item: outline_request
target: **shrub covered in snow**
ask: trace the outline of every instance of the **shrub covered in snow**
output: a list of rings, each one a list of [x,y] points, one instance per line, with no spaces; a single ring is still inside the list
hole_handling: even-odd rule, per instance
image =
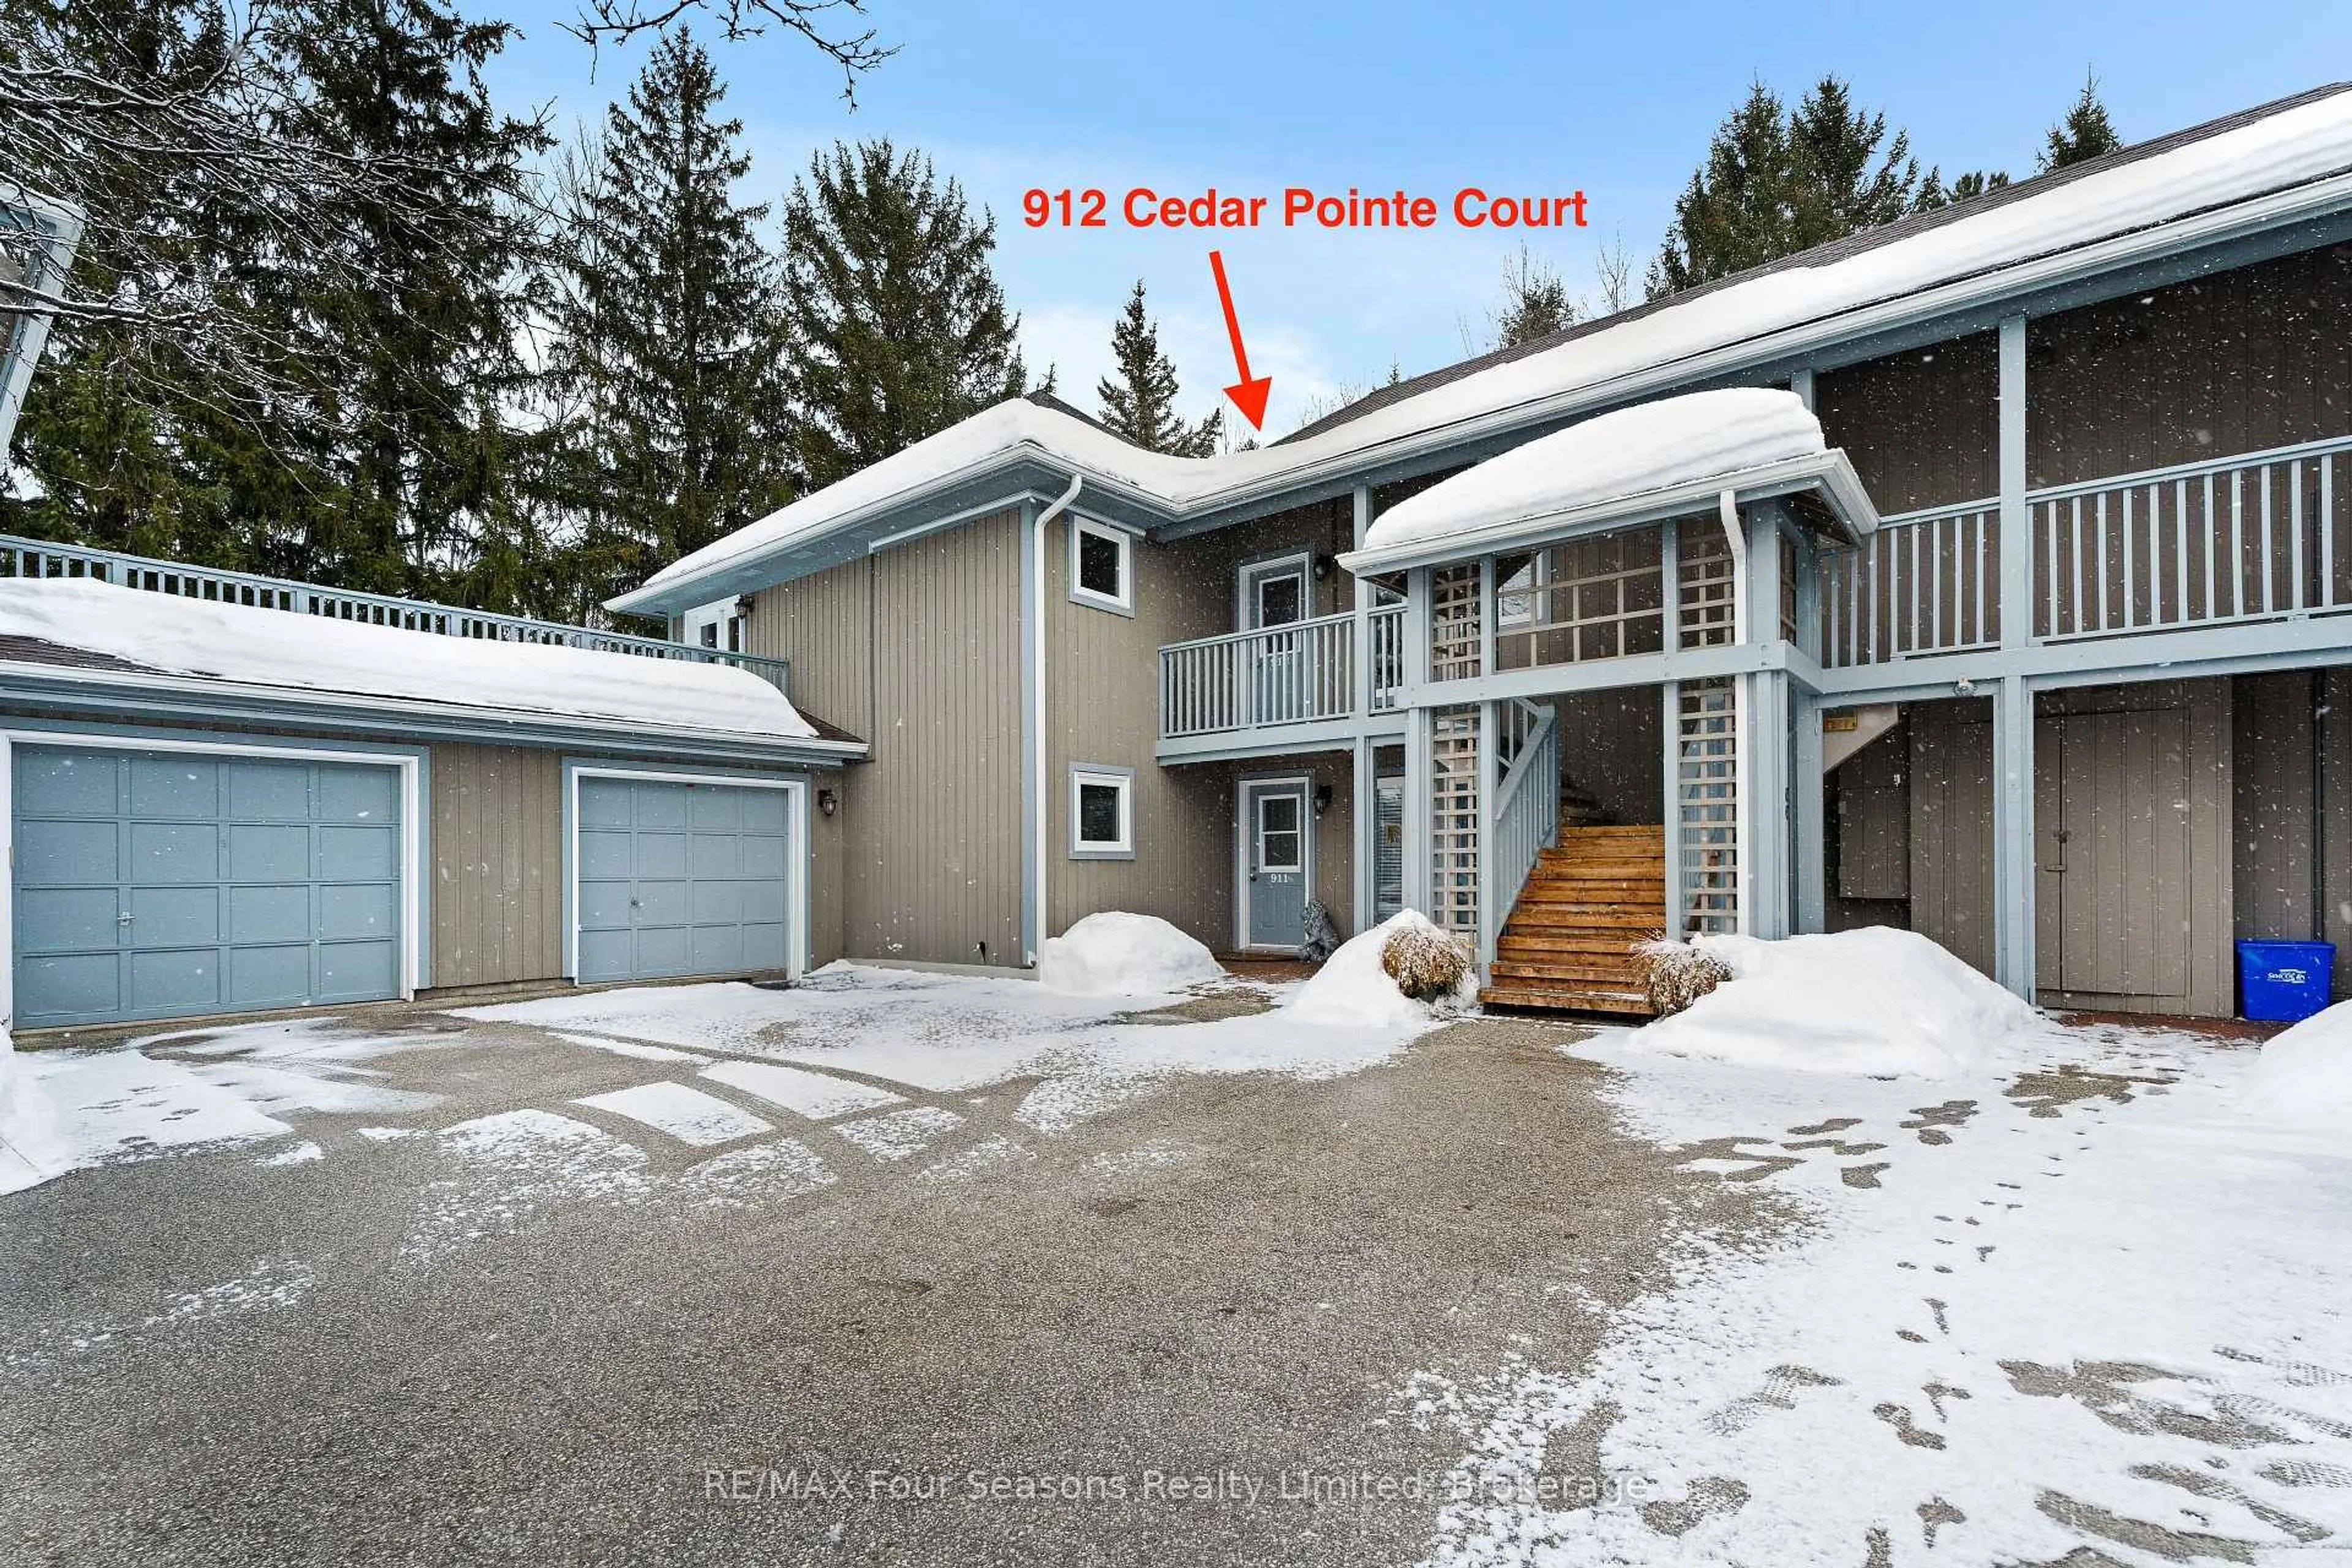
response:
[[[1921,934],[1889,928],[1769,940],[1701,934],[1688,945],[1723,963],[1729,976],[1679,1014],[1654,1021],[1630,1037],[1631,1048],[1796,1070],[1935,1078],[1986,1068],[1999,1042],[2038,1021],[2032,1008]]]
[[[2352,1110],[2352,1001],[2336,1004],[2284,1031],[2266,1043],[2240,1095],[2241,1110],[2278,1120],[2323,1121],[2338,1125]]]
[[[1104,911],[1085,917],[1068,928],[1061,937],[1044,942],[1039,955],[1039,980],[1047,989],[1074,994],[1129,995],[1165,994],[1228,977],[1209,949],[1169,922],[1157,917],[1119,911]]]
[[[1326,905],[1320,900],[1310,900],[1304,909],[1304,936],[1298,950],[1300,962],[1318,963],[1328,959],[1339,945],[1338,934]]]
[[[15,1052],[7,1033],[0,1030],[0,1193],[13,1192],[47,1180],[68,1168],[73,1162],[50,1100]]]
[[[1350,1026],[1388,1026],[1423,1022],[1433,1015],[1433,1003],[1449,1006],[1475,999],[1475,984],[1467,957],[1454,942],[1417,911],[1407,910],[1342,944],[1284,1009],[1286,1016],[1299,1022]],[[1392,952],[1402,955],[1399,962],[1420,992],[1410,994],[1389,959]],[[1441,974],[1450,968],[1454,979],[1444,983]]]
[[[1669,940],[1662,934],[1635,946],[1647,996],[1654,1012],[1661,1018],[1679,1013],[1732,976],[1728,966],[1717,955],[1686,942]]]

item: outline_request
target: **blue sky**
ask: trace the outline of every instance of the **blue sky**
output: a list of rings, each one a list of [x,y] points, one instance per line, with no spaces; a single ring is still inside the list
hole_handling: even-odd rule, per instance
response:
[[[1213,406],[1232,369],[1205,251],[1223,247],[1257,373],[1275,378],[1267,430],[1277,434],[1347,387],[1432,368],[1478,348],[1517,237],[1460,230],[1189,232],[1025,228],[1021,196],[1030,186],[1277,194],[1285,187],[1547,192],[1586,191],[1591,227],[1528,237],[1579,291],[1591,289],[1595,248],[1617,237],[1644,264],[1714,127],[1758,76],[1790,99],[1826,70],[1850,79],[1860,100],[1909,132],[1921,162],[2029,173],[2042,133],[2094,68],[2121,132],[2133,141],[2327,81],[2352,60],[2352,5],[2321,0],[2218,7],[2194,0],[2051,5],[1987,0],[1948,13],[1864,3],[1748,6],[1712,0],[1633,5],[1191,1],[1181,6],[870,0],[871,20],[901,52],[863,81],[853,114],[827,62],[789,36],[714,46],[755,163],[744,198],[771,199],[831,139],[887,135],[921,147],[999,217],[998,269],[1034,365],[1058,364],[1063,395],[1091,409],[1113,316],[1140,276],[1195,412]],[[509,110],[548,105],[564,132],[626,87],[644,47],[589,49],[560,29],[575,0],[521,0],[500,13],[525,32],[492,72],[493,91]]]

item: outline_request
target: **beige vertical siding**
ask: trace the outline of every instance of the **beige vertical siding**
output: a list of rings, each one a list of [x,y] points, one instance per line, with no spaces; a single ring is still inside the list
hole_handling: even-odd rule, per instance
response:
[[[838,857],[838,876],[818,879],[813,920],[819,955],[1017,965],[1021,961],[1021,528],[1018,511],[1006,511],[756,594],[747,629],[748,650],[791,660],[793,698],[812,713],[868,740],[872,758],[825,782],[840,788],[842,810],[833,825],[812,832],[814,853]]]
[[[539,749],[447,743],[431,747],[431,845],[434,881],[431,897],[432,984],[437,988],[554,979],[562,971],[561,752]]]

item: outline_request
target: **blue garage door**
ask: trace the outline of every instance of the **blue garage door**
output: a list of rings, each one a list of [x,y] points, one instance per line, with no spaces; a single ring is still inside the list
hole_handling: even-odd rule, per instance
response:
[[[193,753],[20,745],[15,751],[15,1022],[25,1028],[392,998],[401,993],[400,773],[395,766]]]
[[[581,982],[779,971],[788,967],[787,878],[789,830],[784,789],[592,776],[580,778],[577,864],[578,977]]]

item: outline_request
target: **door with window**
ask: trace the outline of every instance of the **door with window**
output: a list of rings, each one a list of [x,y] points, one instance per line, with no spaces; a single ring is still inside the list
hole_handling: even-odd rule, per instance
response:
[[[1307,674],[1300,634],[1279,630],[1307,619],[1310,576],[1309,558],[1302,555],[1243,567],[1241,612],[1244,629],[1263,634],[1252,641],[1252,671],[1246,685],[1253,706],[1253,723],[1285,723],[1306,716]]]
[[[1244,946],[1251,948],[1296,949],[1304,939],[1304,909],[1309,896],[1307,792],[1303,780],[1244,784],[1242,798],[1245,868]]]

